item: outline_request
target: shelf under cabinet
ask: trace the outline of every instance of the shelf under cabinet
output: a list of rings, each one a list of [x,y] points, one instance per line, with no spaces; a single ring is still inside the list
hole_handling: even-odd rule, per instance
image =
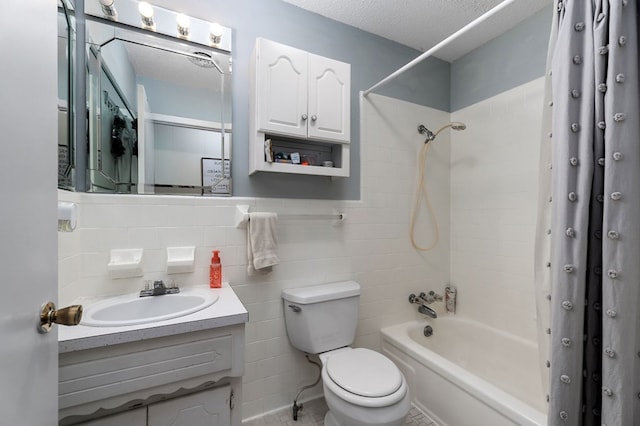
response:
[[[272,162],[266,162],[264,150],[256,150],[255,154],[256,158],[255,167],[252,167],[251,173],[259,171],[338,177],[348,177],[349,145],[345,144],[293,139],[274,135],[266,135],[260,132],[256,144],[261,142],[264,146],[264,141],[270,139],[273,155],[282,153],[288,156],[292,153],[298,153],[303,163],[307,161],[311,164],[294,164],[276,159]],[[321,166],[326,161],[333,161],[334,167]]]

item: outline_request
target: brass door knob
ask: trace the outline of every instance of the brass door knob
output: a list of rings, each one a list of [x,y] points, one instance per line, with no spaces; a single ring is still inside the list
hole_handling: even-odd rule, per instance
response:
[[[46,333],[50,331],[53,323],[61,325],[74,326],[79,324],[81,320],[83,310],[82,305],[73,305],[56,310],[55,304],[52,302],[48,302],[42,306],[39,319],[38,330],[42,333]]]

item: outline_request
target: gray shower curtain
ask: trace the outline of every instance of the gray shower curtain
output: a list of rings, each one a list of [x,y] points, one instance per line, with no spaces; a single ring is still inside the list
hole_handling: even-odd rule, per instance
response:
[[[547,300],[551,312],[549,368],[549,425],[588,425],[625,426],[640,425],[640,125],[638,65],[638,0],[556,0],[554,21],[557,25],[557,37],[552,49],[551,81],[553,98],[550,104],[552,130],[548,138],[551,148],[551,203],[550,256],[543,267],[550,268],[551,290]]]

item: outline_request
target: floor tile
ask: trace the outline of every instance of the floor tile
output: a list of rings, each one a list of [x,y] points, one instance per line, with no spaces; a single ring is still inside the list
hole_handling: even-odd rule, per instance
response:
[[[322,426],[324,423],[324,417],[328,409],[323,398],[319,398],[302,404],[303,408],[298,413],[298,420],[294,421],[292,417],[292,412],[291,408],[286,409],[266,415],[260,418],[245,422],[243,426]],[[406,421],[406,426],[438,426],[432,422],[417,408],[412,406]]]

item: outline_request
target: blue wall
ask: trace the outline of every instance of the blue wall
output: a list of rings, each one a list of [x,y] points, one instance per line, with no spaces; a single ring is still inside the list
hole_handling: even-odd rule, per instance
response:
[[[552,19],[552,7],[549,6],[515,27],[455,61],[451,64],[451,111],[455,111],[483,100],[543,76],[545,71],[547,51]]]
[[[154,4],[207,20],[218,22],[234,29],[233,52],[233,93],[234,97],[233,114],[233,174],[234,196],[334,199],[360,199],[360,143],[360,129],[359,92],[367,89],[420,54],[415,50],[303,10],[280,0],[184,0],[179,3],[169,0],[154,0]],[[351,64],[352,80],[351,107],[351,177],[341,179],[332,179],[324,177],[267,173],[248,175],[249,113],[249,63],[256,37],[262,37]],[[450,95],[449,90],[450,64],[435,58],[422,63],[419,69],[392,83],[377,93],[431,106],[443,110],[449,110]]]

